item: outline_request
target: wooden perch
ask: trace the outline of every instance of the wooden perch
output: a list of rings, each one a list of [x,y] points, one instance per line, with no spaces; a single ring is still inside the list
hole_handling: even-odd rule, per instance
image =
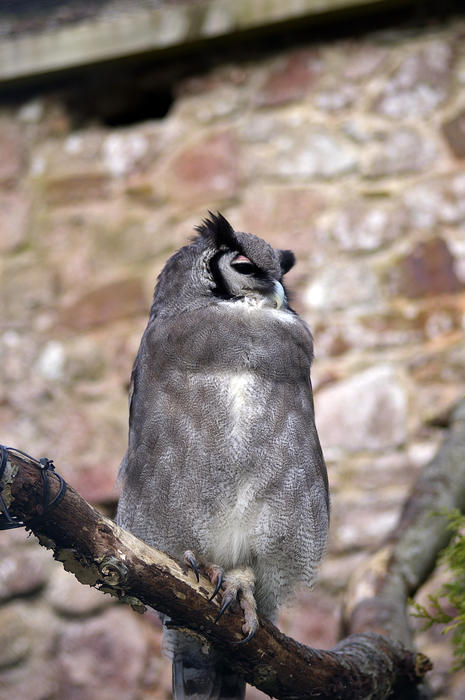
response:
[[[243,638],[240,615],[227,614],[215,625],[218,603],[207,600],[212,592],[211,583],[202,576],[198,584],[193,574],[167,555],[152,548],[102,515],[69,486],[63,499],[51,511],[43,510],[43,479],[37,463],[10,450],[3,479],[3,498],[11,516],[21,520],[38,538],[42,545],[53,550],[53,556],[82,582],[117,596],[140,612],[148,605],[169,615],[177,626],[189,629],[225,651],[231,664],[248,682],[274,697],[292,700],[318,697],[322,700],[352,699],[414,698],[424,675],[432,666],[423,654],[417,654],[395,639],[399,636],[396,629],[392,629],[392,638],[371,633],[377,626],[364,625],[363,634],[350,635],[330,651],[309,648],[285,636],[267,620],[260,618],[260,630],[250,642],[242,646],[233,644]],[[55,496],[60,486],[58,478],[52,471],[48,476],[50,491],[49,500]],[[355,614],[357,597],[354,593],[347,609]]]

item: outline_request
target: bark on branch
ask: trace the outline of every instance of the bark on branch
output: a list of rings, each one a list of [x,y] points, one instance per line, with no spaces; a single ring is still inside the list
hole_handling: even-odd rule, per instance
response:
[[[267,620],[261,619],[258,634],[244,646],[233,644],[243,638],[240,615],[227,614],[215,625],[218,603],[207,600],[212,592],[211,583],[202,576],[198,584],[193,574],[167,555],[152,548],[108,519],[87,503],[75,490],[68,486],[65,496],[51,511],[43,513],[43,480],[36,463],[14,452],[9,452],[7,466],[2,480],[4,500],[11,515],[22,520],[44,546],[51,549],[55,558],[82,583],[96,587],[119,598],[141,612],[148,605],[169,615],[179,627],[187,628],[227,652],[231,665],[249,682],[275,698],[293,700],[317,697],[321,700],[352,699],[415,698],[425,673],[432,667],[425,655],[415,653],[397,640],[403,637],[409,643],[409,635],[403,635],[394,627],[383,626],[375,615],[373,625],[367,616],[359,632],[346,638],[330,651],[309,648],[285,636]],[[361,599],[356,585],[347,604],[348,626],[356,627],[366,596]],[[398,537],[389,545],[398,555],[396,566],[401,568],[402,549],[395,548],[402,538],[402,528],[412,526],[407,512],[401,520]],[[50,500],[59,490],[58,476],[49,473]],[[432,566],[430,561],[409,585],[409,593]],[[389,604],[399,605],[405,618],[405,595],[401,600],[396,593]],[[420,499],[418,507],[422,515],[431,502]],[[388,569],[382,595],[390,588]],[[413,528],[421,517],[414,515]],[[394,568],[394,585],[399,573]],[[392,636],[384,636],[374,633],[380,631]],[[424,541],[417,546],[424,549]],[[377,591],[371,587],[375,599]]]

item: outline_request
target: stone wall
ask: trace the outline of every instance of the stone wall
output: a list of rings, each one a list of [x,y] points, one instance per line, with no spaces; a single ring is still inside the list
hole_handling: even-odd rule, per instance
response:
[[[309,44],[249,61],[230,63],[177,84],[175,102],[166,118],[121,128],[104,128],[96,122],[76,131],[61,100],[46,95],[0,113],[1,372],[1,442],[53,459],[59,472],[88,499],[111,513],[117,496],[116,475],[126,442],[128,378],[150,303],[154,281],[168,255],[187,239],[208,209],[221,210],[236,227],[266,237],[272,244],[295,249],[299,263],[289,276],[296,309],[307,319],[314,333],[316,354],[313,371],[317,420],[329,470],[333,508],[330,549],[314,592],[300,594],[296,607],[283,611],[280,623],[284,631],[315,646],[331,647],[338,635],[338,607],[348,576],[392,527],[412,481],[440,443],[448,411],[465,389],[465,22],[451,21],[448,25],[405,32],[392,30],[353,39]],[[81,586],[20,530],[0,535],[0,698],[103,700],[170,698],[170,668],[160,656],[160,632],[154,613],[141,617],[97,592]],[[431,679],[438,697],[459,700],[464,674],[449,674],[450,652],[448,640],[437,631],[418,634],[418,643],[437,664]]]

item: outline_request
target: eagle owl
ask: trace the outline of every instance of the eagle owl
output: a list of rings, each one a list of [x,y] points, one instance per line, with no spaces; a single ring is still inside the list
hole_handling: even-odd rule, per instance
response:
[[[329,518],[328,479],[315,425],[310,370],[313,352],[312,336],[305,322],[290,308],[282,279],[295,262],[292,251],[277,250],[255,235],[234,231],[223,215],[211,215],[197,228],[198,236],[169,259],[158,280],[149,319],[133,368],[130,393],[129,446],[121,467],[122,490],[117,517],[119,524],[153,546],[189,563],[195,572],[202,566],[222,598],[221,612],[233,602],[243,616],[244,640],[250,639],[258,627],[257,612],[272,619],[278,607],[299,581],[310,585],[325,548]],[[173,689],[175,698],[244,698],[246,684],[228,668],[228,660],[214,650],[207,654],[195,638],[165,627],[163,644],[173,661]]]

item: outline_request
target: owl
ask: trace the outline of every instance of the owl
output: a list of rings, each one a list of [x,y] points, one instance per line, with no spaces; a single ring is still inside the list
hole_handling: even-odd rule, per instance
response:
[[[296,262],[292,251],[273,249],[267,242],[251,234],[235,231],[221,214],[211,215],[197,228],[197,236],[170,258],[158,278],[149,319],[131,374],[129,444],[120,472],[122,487],[117,516],[119,524],[150,544],[189,564],[197,575],[200,567],[209,577],[222,601],[219,617],[230,606],[242,615],[244,642],[256,633],[259,613],[273,620],[278,608],[298,583],[311,584],[325,549],[329,520],[329,502],[327,473],[315,425],[310,369],[313,353],[312,336],[305,322],[290,307],[282,278]],[[196,638],[172,627],[163,631],[164,648],[173,660],[173,697],[195,699],[244,698],[245,682],[228,667],[228,659],[214,649],[207,651]]]

